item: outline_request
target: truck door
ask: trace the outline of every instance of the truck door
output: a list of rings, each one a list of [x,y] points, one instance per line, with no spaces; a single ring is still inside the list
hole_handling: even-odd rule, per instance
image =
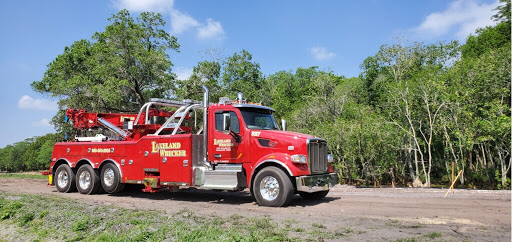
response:
[[[236,114],[234,111],[216,111],[214,114],[214,122],[211,122],[210,126],[212,141],[208,147],[209,159],[215,163],[241,163],[249,158],[249,153],[245,146],[247,142],[244,138],[244,130],[242,129],[240,124],[241,116]],[[226,112],[230,115],[231,123],[231,134],[222,132],[223,120],[223,116]]]

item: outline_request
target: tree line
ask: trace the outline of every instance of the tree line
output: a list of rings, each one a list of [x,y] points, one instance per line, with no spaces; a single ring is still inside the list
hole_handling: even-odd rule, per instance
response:
[[[111,23],[103,32],[95,33],[90,40],[80,40],[65,48],[63,53],[50,63],[42,79],[31,84],[34,90],[58,98],[61,109],[52,119],[58,133],[25,140],[1,149],[0,166],[3,170],[14,171],[47,168],[51,154],[51,146],[72,128],[64,122],[64,110],[68,107],[87,109],[93,112],[137,112],[140,105],[151,98],[191,99],[202,100],[202,84],[210,88],[212,102],[223,96],[234,98],[237,92],[243,92],[248,100],[273,107],[276,111],[276,118],[289,120],[289,130],[310,134],[325,138],[335,159],[335,168],[344,183],[374,185],[394,184],[429,187],[450,182],[452,161],[457,172],[462,171],[460,182],[464,187],[510,188],[511,142],[511,85],[510,0],[502,0],[493,17],[498,24],[479,29],[462,44],[454,41],[431,44],[406,42],[403,38],[397,38],[395,43],[382,45],[375,55],[367,57],[360,66],[361,72],[358,77],[346,77],[318,67],[299,68],[264,75],[248,51],[243,50],[226,57],[217,56],[197,63],[190,77],[180,80],[172,71],[171,54],[179,51],[178,40],[163,30],[165,23],[159,13],[142,13],[135,19],[124,9],[110,18]]]

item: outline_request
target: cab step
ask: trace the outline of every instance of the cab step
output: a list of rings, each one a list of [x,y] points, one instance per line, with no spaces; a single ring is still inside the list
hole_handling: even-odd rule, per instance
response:
[[[215,170],[208,170],[204,171],[204,184],[200,187],[206,189],[231,190],[237,190],[245,188],[246,180],[243,174],[242,169],[242,165],[240,164],[230,165],[232,164],[223,164],[216,166]]]

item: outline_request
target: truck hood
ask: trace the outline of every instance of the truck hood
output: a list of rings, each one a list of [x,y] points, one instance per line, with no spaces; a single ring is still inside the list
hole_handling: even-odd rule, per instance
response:
[[[310,138],[315,138],[315,136],[299,133],[287,131],[273,130],[252,130],[252,132],[256,131],[258,132],[262,132],[257,136],[260,138],[281,139],[291,140],[292,139],[302,139],[304,140]]]
[[[260,145],[261,148],[266,149],[272,149],[272,152],[291,153],[301,153],[305,154],[307,152],[306,143],[307,138],[315,138],[315,136],[299,133],[286,131],[274,130],[251,130],[251,138],[255,139],[255,143]],[[291,151],[289,149],[290,146],[294,146],[296,148]],[[267,139],[269,141],[263,141]]]

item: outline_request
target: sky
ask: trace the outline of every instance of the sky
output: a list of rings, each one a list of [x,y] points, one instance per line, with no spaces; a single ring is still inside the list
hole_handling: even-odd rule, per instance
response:
[[[358,76],[360,72],[360,65],[366,57],[375,55],[382,44],[396,44],[396,38],[401,37],[410,42],[435,43],[441,41],[458,40],[462,42],[478,28],[494,24],[491,19],[494,9],[499,5],[498,0],[482,0],[420,1],[398,0],[391,1],[373,0],[350,1],[346,0],[307,1],[303,0],[263,1],[155,0],[55,1],[0,1],[0,94],[3,115],[0,121],[0,148],[30,137],[43,135],[55,131],[50,121],[57,111],[57,99],[33,91],[30,86],[32,82],[41,80],[47,67],[66,47],[81,39],[90,39],[94,33],[103,31],[109,23],[108,18],[122,9],[128,9],[134,16],[143,11],[161,12],[166,23],[165,29],[177,38],[180,45],[179,53],[172,51],[167,52],[174,65],[173,70],[181,79],[191,75],[192,69],[199,61],[226,57],[244,49],[251,53],[254,61],[260,64],[261,70],[267,76],[282,70],[288,71],[315,66],[347,77]]]

